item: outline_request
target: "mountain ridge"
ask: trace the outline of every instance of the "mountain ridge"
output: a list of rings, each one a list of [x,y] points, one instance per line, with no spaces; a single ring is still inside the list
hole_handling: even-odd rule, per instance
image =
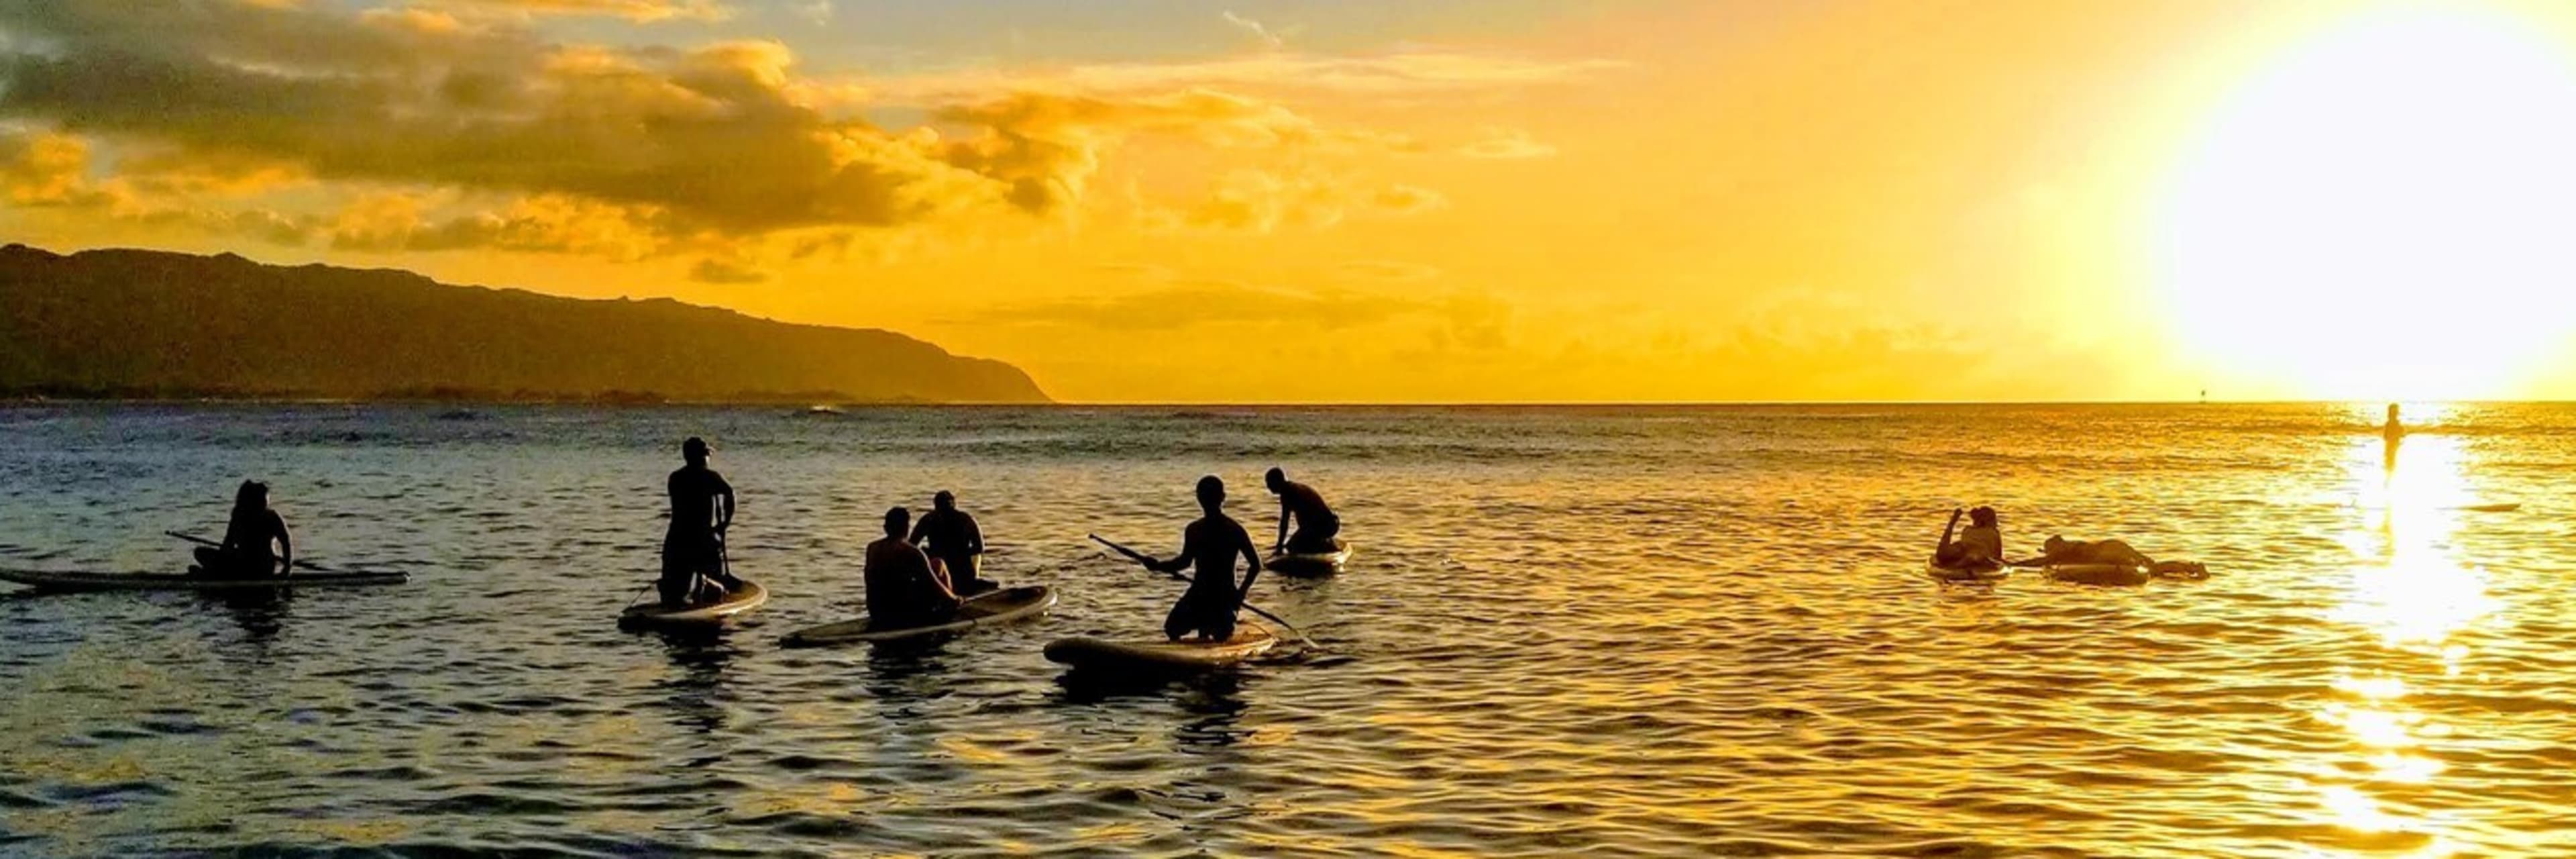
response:
[[[291,399],[451,399],[643,402],[846,402],[1051,403],[1027,373],[1000,361],[954,355],[927,341],[890,331],[783,322],[668,299],[574,299],[517,288],[446,284],[404,269],[265,265],[230,252],[208,255],[122,248],[60,253],[15,243],[0,248],[0,396]]]

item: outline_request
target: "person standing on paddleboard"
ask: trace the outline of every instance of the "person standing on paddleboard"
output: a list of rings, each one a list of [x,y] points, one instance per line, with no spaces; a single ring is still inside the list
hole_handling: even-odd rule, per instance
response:
[[[943,622],[951,616],[960,602],[957,592],[932,569],[928,556],[905,538],[910,519],[907,509],[895,506],[884,515],[884,537],[867,545],[863,573],[867,611],[873,629],[889,629]]]
[[[692,436],[684,441],[682,451],[686,464],[670,474],[666,485],[672,509],[662,553],[662,575],[656,585],[663,605],[677,607],[708,600],[699,595],[701,577],[717,584],[727,593],[743,586],[724,569],[721,541],[735,515],[734,490],[721,475],[708,467],[711,450],[704,440]]]
[[[1167,616],[1164,626],[1167,639],[1176,641],[1194,632],[1207,641],[1224,641],[1232,639],[1237,615],[1261,569],[1260,555],[1245,529],[1221,511],[1226,492],[1221,479],[1212,475],[1200,478],[1195,493],[1205,515],[1187,526],[1181,554],[1166,561],[1145,560],[1147,568],[1170,574],[1195,567],[1192,583]],[[1239,554],[1248,565],[1248,571],[1238,588],[1233,581],[1234,559]]]
[[[1281,468],[1273,467],[1265,475],[1266,486],[1281,502],[1277,537],[1274,543],[1274,551],[1301,553],[1328,554],[1337,550],[1336,537],[1341,523],[1319,493],[1309,486],[1288,480]],[[1297,526],[1294,536],[1289,535],[1290,522],[1293,517]]]
[[[237,489],[236,500],[220,545],[197,548],[193,553],[197,563],[189,568],[189,574],[224,579],[262,578],[285,575],[292,570],[294,553],[291,536],[281,516],[268,507],[269,492],[266,483],[245,480]],[[272,544],[282,551],[282,556],[272,551]]]
[[[954,494],[943,489],[933,496],[934,509],[921,517],[911,533],[909,543],[921,547],[927,541],[925,552],[931,560],[945,571],[954,594],[969,596],[993,589],[994,583],[980,579],[980,557],[984,548],[979,526],[972,516],[956,508]]]

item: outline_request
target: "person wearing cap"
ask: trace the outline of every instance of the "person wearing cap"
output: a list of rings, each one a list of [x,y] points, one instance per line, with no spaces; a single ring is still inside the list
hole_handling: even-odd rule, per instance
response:
[[[1265,474],[1265,483],[1270,492],[1278,496],[1281,503],[1277,538],[1274,542],[1274,552],[1331,553],[1339,548],[1335,539],[1341,524],[1318,491],[1306,485],[1288,480],[1281,468],[1273,467]],[[1289,529],[1292,517],[1298,527],[1292,538]]]
[[[187,570],[191,575],[224,579],[263,578],[288,574],[293,565],[294,550],[291,536],[281,516],[268,506],[269,492],[266,483],[245,480],[237,489],[236,498],[222,541],[218,545],[197,548],[194,553],[196,563]],[[273,549],[283,549],[283,560]]]
[[[980,579],[980,557],[984,548],[979,526],[972,516],[956,508],[955,497],[950,491],[940,490],[933,497],[934,509],[920,517],[910,534],[909,541],[913,546],[922,546],[935,569],[943,572],[956,595],[969,596],[996,588],[996,583]]]
[[[673,607],[712,601],[743,585],[724,568],[721,542],[735,514],[734,491],[721,475],[708,467],[711,450],[704,440],[691,436],[681,447],[686,464],[670,474],[666,485],[672,509],[662,553],[662,574],[657,584],[662,604]],[[717,592],[706,593],[701,581],[714,583]]]
[[[1204,515],[1186,527],[1182,552],[1169,560],[1141,559],[1149,569],[1172,574],[1195,566],[1195,574],[1184,594],[1169,613],[1163,627],[1168,639],[1176,641],[1194,632],[1207,641],[1230,641],[1235,628],[1237,615],[1262,567],[1259,554],[1245,529],[1221,511],[1226,492],[1222,480],[1212,475],[1199,480],[1195,491]],[[1249,566],[1239,588],[1233,581],[1234,560],[1239,554]]]

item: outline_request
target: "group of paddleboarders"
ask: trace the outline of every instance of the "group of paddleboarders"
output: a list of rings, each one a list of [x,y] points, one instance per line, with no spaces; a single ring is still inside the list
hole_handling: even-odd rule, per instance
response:
[[[941,623],[952,617],[966,599],[998,587],[979,575],[984,536],[973,516],[957,508],[954,493],[943,489],[933,496],[933,508],[915,524],[907,507],[891,507],[883,517],[883,536],[866,546],[863,574],[867,612],[873,625],[890,628]],[[1142,558],[1148,568],[1169,574],[1195,568],[1190,586],[1168,615],[1163,630],[1171,641],[1192,635],[1221,642],[1233,636],[1236,617],[1262,567],[1261,554],[1245,529],[1223,512],[1224,481],[1213,475],[1200,479],[1196,491],[1204,516],[1185,527],[1182,552],[1168,560]],[[718,601],[743,585],[726,570],[722,540],[735,511],[732,487],[708,465],[709,447],[694,436],[682,444],[685,465],[670,476],[671,525],[664,542],[661,594],[664,605],[675,607]],[[1265,474],[1265,484],[1281,501],[1274,552],[1333,552],[1341,522],[1316,489],[1290,480],[1275,466]],[[1234,559],[1243,558],[1247,572],[1236,584]]]
[[[2020,567],[2089,565],[2111,565],[2144,569],[2159,576],[2196,577],[2206,576],[2206,566],[2196,562],[2156,560],[2117,538],[2095,541],[2069,540],[2055,534],[2045,539],[2040,556],[2019,560],[2007,560],[1997,512],[1988,505],[1965,511],[1955,510],[1933,557],[1937,566],[1953,569],[1999,569],[2007,566]],[[1951,537],[1962,512],[1970,519],[1970,526]]]
[[[898,627],[939,623],[953,616],[964,600],[998,587],[979,575],[984,538],[975,517],[957,507],[954,493],[942,489],[933,496],[931,510],[915,522],[907,507],[891,507],[883,517],[883,537],[866,546],[863,574],[868,615],[877,626]],[[724,541],[737,511],[734,487],[709,465],[713,450],[703,438],[689,437],[680,445],[684,464],[666,479],[670,515],[661,550],[661,572],[654,585],[662,605],[675,608],[719,602],[747,586],[730,572]],[[1147,568],[1172,575],[1194,569],[1190,585],[1165,619],[1164,632],[1171,641],[1190,636],[1216,641],[1231,639],[1238,614],[1263,566],[1262,554],[1245,528],[1222,511],[1227,492],[1221,478],[1211,475],[1199,480],[1195,491],[1204,515],[1184,528],[1182,551],[1168,559],[1136,556]],[[268,506],[268,487],[248,480],[240,486],[223,542],[198,549],[192,575],[231,579],[281,576],[293,563],[293,544],[282,517]],[[1284,556],[1334,553],[1341,522],[1318,491],[1273,467],[1264,474],[1265,487],[1280,500],[1279,520],[1272,551]],[[1238,584],[1234,574],[1237,556],[1247,570]],[[1980,510],[1991,525],[1992,510]]]

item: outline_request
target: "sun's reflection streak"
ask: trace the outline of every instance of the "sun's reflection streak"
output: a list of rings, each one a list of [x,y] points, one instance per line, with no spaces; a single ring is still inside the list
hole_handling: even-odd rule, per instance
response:
[[[2455,638],[2500,610],[2482,570],[2453,556],[2450,542],[2461,526],[2462,508],[2478,504],[2469,477],[2471,464],[2459,437],[2419,432],[2391,441],[2375,435],[2355,441],[2346,458],[2358,517],[2341,541],[2353,554],[2348,589],[2328,617],[2378,635],[2387,656],[2374,665],[2348,665],[2332,685],[2341,698],[2321,704],[2315,715],[2345,736],[2360,767],[2319,767],[2324,777],[2311,781],[2319,808],[2339,827],[2360,836],[2413,833],[2431,840],[2408,855],[2440,856],[2457,849],[2441,833],[2437,814],[2413,819],[2386,806],[2371,787],[2427,784],[2447,767],[2426,745],[2449,737],[2451,728],[2408,704],[2408,695],[2420,690],[2405,675],[2422,669],[2424,656],[2439,659],[2442,679],[2458,678],[2473,649]],[[2440,423],[2450,410],[2418,406],[2407,409],[2410,424]]]

